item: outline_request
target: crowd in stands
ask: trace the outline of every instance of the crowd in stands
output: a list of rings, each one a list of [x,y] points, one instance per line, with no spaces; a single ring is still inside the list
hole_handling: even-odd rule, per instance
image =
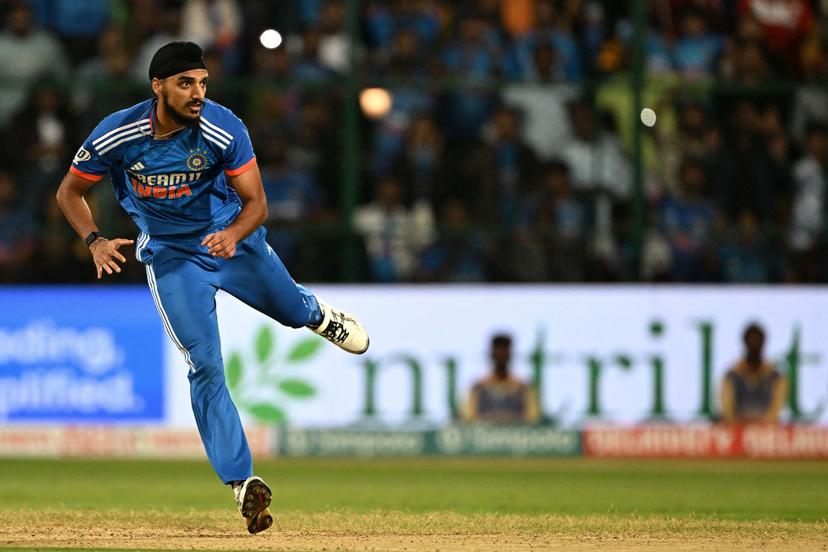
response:
[[[0,282],[88,282],[95,277],[85,247],[63,220],[53,195],[78,146],[102,117],[149,97],[147,66],[156,49],[171,40],[194,40],[204,47],[211,78],[207,96],[232,108],[249,127],[269,201],[268,239],[298,280],[340,281],[343,262],[357,263],[356,278],[374,282],[604,282],[625,281],[771,283],[827,282],[825,178],[828,112],[827,2],[814,0],[646,0],[642,99],[657,115],[656,125],[640,129],[641,188],[636,187],[636,113],[632,86],[637,44],[632,3],[607,0],[361,0],[356,18],[350,18],[345,0],[286,2],[222,0],[10,0],[2,4],[3,27],[0,36]],[[89,199],[106,234],[132,238],[136,232],[104,182],[94,187]],[[393,98],[389,113],[347,125],[359,89],[385,87]],[[277,49],[265,49],[258,37],[265,28],[277,28],[285,40]],[[360,254],[342,261],[343,245],[356,237]],[[121,281],[142,280],[139,263],[130,263]],[[357,205],[349,221],[345,216],[354,199]],[[355,192],[343,183],[358,182]]]

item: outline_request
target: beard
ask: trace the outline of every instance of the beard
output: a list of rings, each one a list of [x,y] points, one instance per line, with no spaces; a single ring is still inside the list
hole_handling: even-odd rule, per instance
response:
[[[166,112],[176,123],[188,127],[194,127],[200,124],[200,113],[194,117],[185,113],[180,112],[169,103],[167,94],[163,94],[162,99]],[[194,105],[203,104],[202,102],[188,102],[187,106]]]

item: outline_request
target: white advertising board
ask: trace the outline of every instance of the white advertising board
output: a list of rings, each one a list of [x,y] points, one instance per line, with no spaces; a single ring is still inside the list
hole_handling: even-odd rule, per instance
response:
[[[828,289],[769,287],[663,287],[433,286],[372,287],[324,286],[313,289],[327,301],[358,316],[371,334],[371,349],[363,356],[348,355],[307,331],[285,328],[226,295],[219,294],[218,306],[225,363],[232,364],[233,396],[246,422],[283,420],[294,427],[390,426],[439,424],[448,421],[474,381],[488,372],[488,343],[492,334],[505,331],[514,337],[513,373],[538,384],[543,415],[568,427],[595,420],[621,424],[663,419],[679,422],[705,420],[718,409],[718,387],[725,370],[742,354],[741,334],[751,320],[762,324],[768,333],[766,352],[790,378],[794,390],[785,412],[786,418],[828,423]],[[168,425],[193,425],[186,379],[187,367],[169,342],[165,351]]]

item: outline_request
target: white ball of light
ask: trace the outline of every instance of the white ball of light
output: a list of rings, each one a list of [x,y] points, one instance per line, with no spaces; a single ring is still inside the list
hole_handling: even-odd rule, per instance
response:
[[[641,121],[644,125],[648,127],[652,127],[655,125],[657,118],[656,113],[650,108],[645,108],[641,110],[640,117]]]
[[[362,109],[367,117],[375,119],[383,117],[388,114],[392,106],[393,98],[390,92],[382,88],[365,88],[360,94],[359,102]]]
[[[278,47],[282,42],[282,38],[281,34],[277,31],[273,29],[267,29],[261,33],[260,37],[260,41],[263,46],[268,49],[274,49]]]

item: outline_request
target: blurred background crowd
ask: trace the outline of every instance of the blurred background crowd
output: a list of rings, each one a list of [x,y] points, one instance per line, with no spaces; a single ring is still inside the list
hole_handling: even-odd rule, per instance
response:
[[[248,125],[269,199],[268,239],[297,280],[337,282],[658,282],[807,283],[828,281],[825,184],[828,61],[826,57],[828,4],[825,0],[644,0],[640,4],[610,0],[305,0],[294,2],[215,0],[16,0],[3,2],[0,41],[0,282],[78,282],[95,278],[86,249],[62,217],[53,195],[78,146],[104,116],[150,97],[147,67],[156,48],[172,40],[192,40],[203,46],[211,78],[207,96],[233,109]],[[103,180],[89,198],[104,233],[132,238],[136,233]],[[639,106],[652,107],[658,120],[651,128],[639,122]],[[144,280],[136,262],[118,281]],[[277,46],[261,37],[266,28],[279,31]]]

